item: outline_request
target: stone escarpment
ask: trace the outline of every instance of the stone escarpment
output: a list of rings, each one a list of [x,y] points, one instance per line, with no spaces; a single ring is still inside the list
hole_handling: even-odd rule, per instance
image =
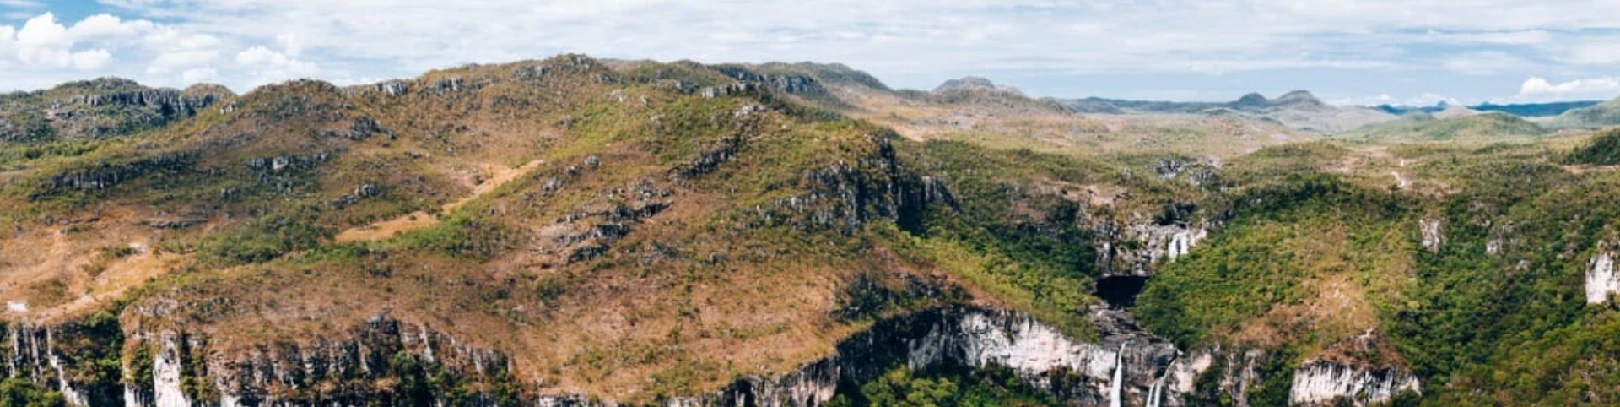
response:
[[[73,327],[46,328],[11,326],[6,339],[9,374],[60,392],[72,405],[113,406],[409,405],[425,399],[437,405],[618,405],[589,395],[549,393],[546,384],[517,381],[510,361],[499,352],[465,346],[433,329],[380,316],[353,328],[342,338],[323,338],[303,343],[276,343],[227,348],[204,335],[169,327],[143,332],[145,322],[132,325],[127,337]],[[1003,366],[1058,399],[1074,405],[1103,405],[1116,398],[1140,406],[1152,397],[1162,405],[1183,405],[1192,378],[1208,367],[1207,358],[1181,358],[1175,347],[1136,331],[1106,332],[1098,343],[1076,342],[1055,330],[1019,313],[978,309],[946,309],[883,321],[841,343],[834,355],[775,378],[744,377],[716,393],[701,397],[664,400],[664,404],[728,406],[815,406],[831,401],[840,385],[858,385],[900,365],[914,368]],[[98,333],[104,343],[84,344]],[[91,349],[102,349],[106,354],[85,353]]]
[[[913,174],[902,167],[891,142],[892,136],[875,134],[868,137],[873,151],[852,162],[844,162],[807,172],[800,181],[806,192],[793,196],[775,199],[750,211],[753,218],[746,227],[785,226],[798,231],[836,231],[852,235],[860,232],[864,224],[876,220],[886,220],[908,228],[920,225],[924,212],[931,207],[953,209],[958,203],[941,178]]]
[[[1331,361],[1312,361],[1295,371],[1289,398],[1290,405],[1329,405],[1346,399],[1358,407],[1388,402],[1403,392],[1421,392],[1421,386],[1418,378],[1410,372],[1392,368],[1364,368]]]
[[[6,360],[3,367],[6,379],[26,381],[40,388],[55,390],[67,404],[82,406],[115,406],[123,404],[124,396],[121,371],[119,346],[123,340],[116,323],[108,317],[100,319],[101,323],[92,322],[43,327],[14,323],[5,325],[0,331],[0,356]]]
[[[219,85],[198,85],[184,90],[148,88],[131,81],[119,79],[99,79],[67,84],[51,90],[31,93],[17,93],[0,98],[0,140],[23,141],[41,141],[59,139],[96,139],[123,136],[158,127],[195,116],[236,96],[229,90]]]
[[[1585,293],[1588,304],[1602,304],[1609,303],[1615,294],[1620,292],[1620,274],[1616,274],[1615,259],[1615,249],[1607,243],[1599,244],[1597,252],[1589,263],[1589,267],[1585,277]]]
[[[94,323],[53,327],[8,326],[0,345],[8,375],[60,393],[70,405],[171,407],[188,406],[379,405],[463,405],[618,406],[617,402],[594,395],[561,393],[544,383],[524,382],[507,356],[498,351],[468,346],[427,326],[403,322],[380,315],[351,328],[345,335],[300,342],[273,342],[243,346],[217,343],[205,334],[188,332],[174,324],[139,319],[122,327],[108,317]],[[1064,404],[1079,406],[1184,406],[1221,396],[1247,407],[1251,391],[1261,382],[1268,353],[1252,350],[1215,348],[1186,352],[1139,329],[1127,312],[1100,308],[1090,311],[1099,334],[1095,341],[1079,341],[1022,313],[978,308],[946,308],[878,321],[868,330],[841,341],[835,354],[777,377],[741,377],[724,389],[702,396],[659,400],[662,405],[705,406],[821,406],[833,399],[840,388],[854,388],[895,368],[1008,368],[1022,380]],[[1384,403],[1403,391],[1419,391],[1418,379],[1405,371],[1317,361],[1293,371],[1291,404],[1314,405],[1348,400],[1360,405]]]
[[[39,195],[48,195],[71,190],[93,190],[110,188],[150,173],[165,171],[178,171],[192,168],[197,162],[199,158],[196,154],[188,153],[158,155],[148,158],[122,163],[102,163],[93,167],[54,176],[48,179]]]

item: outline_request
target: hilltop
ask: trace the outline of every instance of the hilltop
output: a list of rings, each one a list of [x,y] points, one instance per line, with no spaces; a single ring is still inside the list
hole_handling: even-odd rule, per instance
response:
[[[49,90],[0,95],[0,141],[45,141],[111,137],[138,133],[191,117],[216,104],[235,96],[230,90],[218,85],[196,85],[183,90],[149,88],[132,81],[113,78],[104,78],[65,84]]]

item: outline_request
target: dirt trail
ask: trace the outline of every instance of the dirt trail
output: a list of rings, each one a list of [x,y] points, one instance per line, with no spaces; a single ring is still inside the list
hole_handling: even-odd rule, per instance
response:
[[[1620,166],[1592,166],[1571,165],[1561,167],[1571,173],[1577,175],[1582,175],[1588,173],[1598,173],[1620,171]]]
[[[336,236],[336,241],[341,243],[352,242],[381,241],[389,239],[398,234],[432,226],[440,220],[440,216],[419,211],[407,215],[347,230]],[[448,214],[460,208],[475,199],[491,192],[542,164],[544,160],[535,160],[516,168],[501,168],[497,166],[487,166],[485,170],[492,170],[493,175],[473,188],[472,194],[456,201],[443,205],[440,212]]]

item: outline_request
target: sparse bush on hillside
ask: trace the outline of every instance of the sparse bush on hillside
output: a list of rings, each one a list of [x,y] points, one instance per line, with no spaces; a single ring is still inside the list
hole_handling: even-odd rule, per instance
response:
[[[935,369],[916,373],[904,366],[889,371],[870,382],[862,384],[858,390],[841,394],[829,403],[829,407],[1054,407],[1064,405],[1025,383],[1012,369],[998,367],[989,367],[972,371],[961,369]]]
[[[271,261],[293,251],[314,248],[331,239],[336,233],[335,229],[314,224],[306,217],[282,215],[272,215],[249,221],[246,226],[208,237],[197,245],[203,262],[219,265],[253,264]]]
[[[1571,165],[1582,165],[1607,166],[1620,165],[1620,130],[1609,130],[1600,133],[1591,140],[1562,158],[1563,163]]]

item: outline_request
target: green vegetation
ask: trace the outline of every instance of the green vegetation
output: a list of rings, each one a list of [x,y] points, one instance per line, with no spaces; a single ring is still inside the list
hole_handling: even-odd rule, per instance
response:
[[[283,215],[272,215],[252,220],[244,227],[209,236],[197,244],[202,263],[217,266],[227,266],[268,262],[297,250],[312,249],[331,239],[335,232],[332,228],[318,225],[309,220]]]
[[[1376,124],[1351,132],[1351,139],[1365,139],[1383,141],[1444,141],[1464,139],[1495,139],[1515,137],[1530,137],[1546,135],[1549,131],[1533,122],[1509,114],[1497,112],[1491,112],[1458,117],[1438,118],[1425,114],[1408,116],[1392,122]]]
[[[746,375],[775,375],[826,355],[839,341],[888,317],[967,304],[1018,309],[1082,341],[1099,334],[1088,317],[1096,278],[1132,266],[1147,248],[1131,234],[1187,226],[1212,232],[1192,255],[1158,263],[1133,312],[1143,325],[1183,348],[1256,349],[1267,353],[1250,405],[1285,404],[1293,367],[1322,358],[1413,370],[1424,379],[1425,396],[1403,395],[1400,404],[1601,404],[1614,401],[1618,321],[1612,307],[1587,306],[1581,288],[1584,270],[1599,248],[1620,238],[1620,177],[1599,167],[1620,164],[1620,132],[1605,132],[1573,151],[1533,123],[1498,114],[1441,119],[1415,118],[1371,129],[1358,139],[1302,141],[1274,125],[1233,117],[1095,121],[1008,94],[937,97],[891,91],[866,75],[841,66],[769,64],[762,66],[604,62],[565,56],[539,61],[436,71],[392,89],[293,81],[229,99],[234,109],[206,109],[154,119],[141,112],[88,110],[84,122],[54,122],[28,112],[2,117],[22,132],[0,136],[1,279],[33,308],[73,321],[57,342],[73,380],[94,394],[116,392],[125,383],[152,383],[153,346],[118,326],[174,328],[209,337],[186,351],[184,391],[200,399],[218,398],[202,355],[342,339],[380,314],[457,339],[457,345],[514,358],[479,374],[455,371],[408,350],[386,359],[387,379],[371,383],[383,404],[516,402],[536,383],[639,403],[705,393]],[[841,392],[840,406],[1056,406],[1005,369],[913,371],[900,368]],[[6,405],[59,405],[61,396],[13,379],[0,385]],[[1215,406],[1233,403],[1209,374],[1197,381],[1197,401]],[[49,95],[140,90],[115,81],[62,87]],[[866,92],[874,106],[840,99],[841,92]],[[0,103],[33,104],[39,96],[14,95]],[[318,388],[287,390],[300,397],[319,397]],[[129,305],[156,313],[112,313]]]
[[[1611,166],[1620,165],[1620,129],[1599,132],[1594,138],[1563,157],[1562,163],[1572,165]]]
[[[1165,266],[1142,293],[1136,313],[1155,333],[1171,338],[1185,348],[1242,335],[1239,329],[1250,323],[1269,324],[1267,314],[1285,307],[1309,308],[1321,294],[1321,282],[1339,277],[1372,294],[1372,288],[1403,285],[1400,254],[1410,250],[1402,234],[1390,234],[1403,228],[1406,210],[1399,199],[1381,192],[1363,190],[1329,176],[1304,175],[1287,178],[1276,185],[1249,191],[1235,198],[1237,217],[1217,236],[1190,257]],[[1316,350],[1367,327],[1368,321],[1338,321],[1355,315],[1315,315],[1327,319],[1299,327],[1287,324],[1264,331],[1268,341],[1288,341]]]
[[[1620,99],[1603,102],[1594,106],[1570,110],[1550,121],[1549,125],[1556,128],[1594,129],[1620,125]]]
[[[1620,180],[1605,172],[1578,177],[1545,162],[1556,155],[1539,145],[1499,144],[1478,147],[1409,146],[1396,153],[1422,163],[1410,169],[1418,176],[1450,182],[1452,193],[1438,197],[1394,193],[1329,176],[1311,175],[1266,178],[1284,168],[1311,174],[1310,163],[1339,160],[1302,151],[1290,154],[1262,151],[1231,163],[1225,177],[1238,185],[1252,185],[1233,196],[1235,218],[1192,256],[1164,267],[1146,288],[1135,311],[1145,325],[1185,346],[1218,343],[1298,350],[1301,358],[1352,354],[1357,360],[1406,366],[1425,379],[1425,404],[1515,404],[1527,400],[1547,400],[1549,405],[1582,404],[1611,397],[1598,384],[1616,369],[1601,356],[1611,341],[1604,338],[1614,312],[1586,304],[1581,287],[1586,268],[1600,242],[1613,241],[1620,226],[1614,206]],[[1384,337],[1373,351],[1345,349],[1338,341],[1370,329]],[[1423,249],[1419,221],[1435,222],[1444,238],[1431,250]],[[1577,152],[1591,151],[1603,141],[1595,141]],[[1416,405],[1410,394],[1399,403]],[[1442,390],[1429,383],[1449,383]]]
[[[1010,369],[993,367],[969,371],[965,369],[941,369],[933,371],[914,372],[904,366],[890,371],[870,382],[861,385],[858,391],[843,392],[828,405],[834,407],[1054,407],[1064,405],[1026,384]]]
[[[0,403],[6,406],[25,407],[66,407],[67,403],[60,393],[39,388],[30,381],[23,378],[10,378],[0,383]]]

